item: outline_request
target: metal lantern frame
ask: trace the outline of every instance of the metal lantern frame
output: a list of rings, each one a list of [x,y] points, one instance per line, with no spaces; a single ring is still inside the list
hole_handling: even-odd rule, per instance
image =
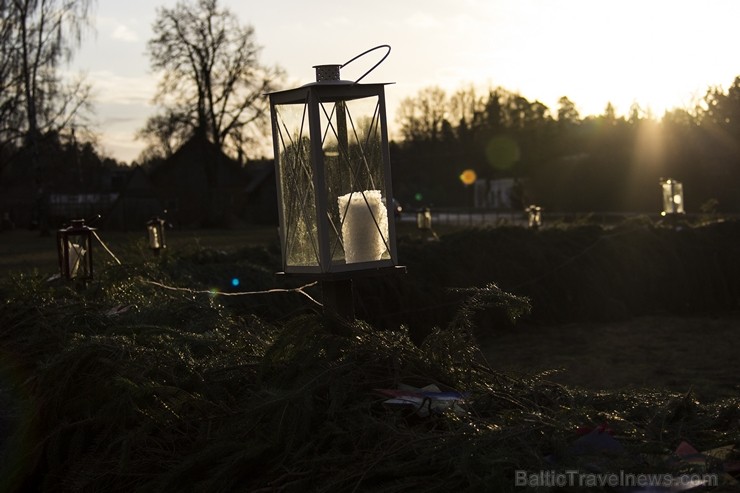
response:
[[[308,276],[321,279],[346,278],[371,271],[377,273],[398,268],[385,95],[385,83],[361,83],[339,79],[339,70],[343,65],[317,65],[316,81],[297,88],[269,93],[276,171],[280,232],[284,273]],[[364,209],[363,215],[368,235],[374,234],[382,240],[380,258],[349,259],[349,227],[351,207]],[[374,107],[360,115],[354,114],[354,108],[368,109]],[[369,181],[377,190],[364,189]]]
[[[71,220],[71,225],[57,231],[57,239],[58,261],[61,276],[68,280],[88,281],[93,279],[93,239],[95,228],[88,227],[85,223],[84,219]]]
[[[154,255],[158,255],[162,249],[166,249],[165,226],[165,220],[158,217],[153,217],[146,223],[147,231],[148,245],[154,254]]]
[[[661,178],[660,183],[662,191],[662,197],[663,209],[660,216],[667,216],[685,213],[683,195],[683,186],[681,182],[671,178]]]

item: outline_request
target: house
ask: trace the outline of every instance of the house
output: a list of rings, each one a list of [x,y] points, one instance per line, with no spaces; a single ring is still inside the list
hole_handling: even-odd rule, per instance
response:
[[[278,225],[278,203],[274,160],[256,160],[248,162],[245,168],[247,183],[245,192],[246,200],[243,218],[249,223],[263,225]]]
[[[121,230],[144,230],[146,222],[154,216],[165,217],[165,209],[152,182],[149,177],[140,166],[136,166],[127,173],[124,184],[118,187],[115,199],[110,206],[103,219],[105,228]]]
[[[523,201],[525,184],[521,179],[510,178],[486,179],[480,179],[475,182],[474,189],[474,202],[476,208],[485,208],[495,210],[519,210],[523,209]]]
[[[246,177],[240,164],[223,153],[220,148],[211,142],[201,133],[197,133],[187,141],[170,157],[151,171],[150,178],[160,197],[164,208],[168,210],[167,217],[176,227],[190,228],[205,227],[229,227],[241,221],[240,216],[244,210],[246,199],[244,191],[247,185]]]

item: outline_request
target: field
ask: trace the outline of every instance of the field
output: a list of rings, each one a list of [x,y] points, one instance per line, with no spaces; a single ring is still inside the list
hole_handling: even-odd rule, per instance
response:
[[[660,316],[640,317],[618,322],[582,324],[564,324],[552,326],[525,326],[500,334],[485,343],[483,350],[493,368],[520,374],[550,372],[547,378],[555,382],[583,387],[591,390],[648,389],[665,389],[682,393],[693,393],[704,401],[740,395],[740,359],[738,353],[737,335],[740,330],[740,316],[729,314],[711,317],[680,317]]]
[[[40,272],[55,273],[57,269],[56,236],[40,237],[38,231],[22,230],[0,232],[0,274],[7,274],[11,272],[30,272],[36,269]],[[195,248],[225,249],[232,250],[241,246],[262,245],[278,242],[277,229],[273,227],[265,227],[234,231],[212,230],[182,231],[167,231],[167,240],[170,250],[191,250]],[[122,253],[139,257],[152,254],[146,249],[144,228],[139,232],[98,231],[101,238],[117,256]],[[106,256],[101,248],[101,255]],[[103,257],[107,263],[109,258]]]
[[[54,241],[21,231],[0,233],[0,293],[6,301],[0,308],[0,403],[0,448],[5,456],[0,485],[4,491],[154,490],[263,491],[528,491],[513,486],[514,470],[593,468],[656,472],[716,471],[717,462],[697,467],[669,458],[683,439],[704,450],[728,445],[724,460],[736,460],[740,434],[737,343],[739,287],[736,224],[674,231],[639,223],[607,231],[592,226],[555,228],[538,232],[512,228],[443,231],[440,241],[429,241],[403,229],[398,251],[409,272],[399,278],[356,283],[356,309],[365,322],[344,324],[325,319],[291,284],[274,276],[281,259],[275,230],[172,232],[166,254],[153,258],[139,234],[99,233],[121,264],[99,249],[96,280],[84,289],[48,279],[55,269]],[[390,410],[373,391],[405,384],[419,387],[434,383],[444,390],[470,392],[464,415],[449,412],[421,419],[414,410]],[[629,451],[629,456],[573,455],[570,448],[580,429],[606,425]],[[731,491],[735,481],[725,477],[713,491]],[[283,291],[269,294],[239,295],[278,287]],[[305,291],[320,300],[316,286]]]

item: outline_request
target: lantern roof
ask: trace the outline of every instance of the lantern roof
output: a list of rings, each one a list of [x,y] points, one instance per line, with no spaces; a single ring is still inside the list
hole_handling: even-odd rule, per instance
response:
[[[294,102],[298,102],[304,98],[300,96],[297,100],[287,95],[292,91],[304,89],[313,89],[331,91],[330,87],[342,92],[342,97],[364,97],[369,94],[377,93],[384,86],[393,82],[383,83],[359,84],[360,81],[379,65],[383,62],[390,52],[390,46],[386,45],[379,45],[364,52],[356,56],[343,64],[326,64],[314,65],[316,80],[303,85],[297,88],[270,92],[265,95],[272,96],[281,95],[280,99],[283,99],[282,104]],[[383,58],[355,81],[341,79],[340,73],[342,68],[348,65],[355,60],[379,48],[385,48],[387,51]],[[356,89],[347,89],[351,87]]]
[[[64,232],[75,233],[85,231],[96,231],[96,228],[86,225],[84,219],[72,219],[69,225],[60,229],[59,232]]]
[[[321,82],[314,82],[295,88],[272,92],[267,94],[276,104],[288,104],[305,103],[308,99],[310,93],[314,94],[324,101],[357,99],[384,93],[384,87],[391,83],[380,83],[362,84],[349,81],[323,81]]]
[[[351,87],[368,89],[369,88],[375,88],[395,84],[395,82],[363,83],[358,83],[354,81],[346,80],[324,80],[310,82],[297,87],[273,91],[265,94],[268,96],[287,93],[301,89],[314,88],[321,90],[324,88],[347,88]]]

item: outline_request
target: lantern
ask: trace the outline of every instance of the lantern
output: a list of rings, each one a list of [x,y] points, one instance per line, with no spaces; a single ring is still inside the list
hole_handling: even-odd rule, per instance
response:
[[[69,227],[58,230],[57,235],[57,243],[59,267],[61,276],[69,280],[74,279],[84,281],[93,279],[93,256],[92,239],[95,229],[85,225],[84,219],[72,220]]]
[[[431,212],[429,208],[425,208],[417,211],[417,228],[423,231],[432,230],[432,217]]]
[[[164,227],[165,221],[158,217],[154,217],[146,223],[148,238],[148,245],[154,255],[159,255],[160,250],[166,248],[166,244],[164,232]]]
[[[360,272],[394,270],[398,264],[392,194],[384,83],[361,84],[357,81],[340,80],[340,69],[372,49],[342,65],[315,65],[316,81],[297,88],[269,93],[278,195],[279,221],[284,273],[312,276],[323,279],[348,278]]]
[[[528,224],[529,228],[533,229],[537,229],[541,226],[542,220],[541,214],[542,210],[541,206],[531,205],[525,209],[528,215]]]
[[[684,207],[682,183],[678,181],[669,178],[667,179],[661,179],[660,184],[662,189],[663,205],[663,210],[660,215],[662,216],[685,213]]]

